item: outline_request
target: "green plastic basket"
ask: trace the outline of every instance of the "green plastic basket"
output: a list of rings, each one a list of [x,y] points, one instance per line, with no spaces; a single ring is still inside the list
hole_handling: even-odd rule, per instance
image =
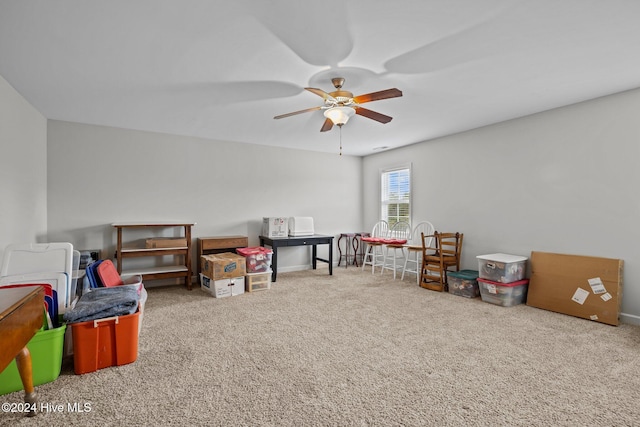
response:
[[[59,375],[61,370],[66,324],[59,327],[48,330],[39,330],[31,340],[27,344],[32,360],[33,385],[36,386],[54,381]],[[22,390],[23,385],[14,359],[0,375],[0,395]]]

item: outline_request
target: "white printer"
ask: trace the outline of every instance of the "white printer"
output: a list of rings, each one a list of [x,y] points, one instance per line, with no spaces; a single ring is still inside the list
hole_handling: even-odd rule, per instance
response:
[[[303,236],[309,236],[314,234],[314,226],[312,217],[289,217],[288,226],[288,235],[292,237]]]

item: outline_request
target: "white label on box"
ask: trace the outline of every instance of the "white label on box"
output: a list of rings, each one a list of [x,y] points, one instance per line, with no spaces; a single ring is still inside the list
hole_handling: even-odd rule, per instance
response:
[[[598,320],[598,316],[596,315],[591,315],[590,318],[592,321],[596,321]]]
[[[497,294],[497,289],[495,285],[491,284],[487,284],[487,289],[489,293],[493,294]]]
[[[606,293],[602,295],[601,294],[601,299],[606,302],[607,301],[611,300],[613,298],[608,292]]]
[[[588,279],[588,282],[591,287],[594,294],[602,294],[607,292],[605,287],[602,281],[599,277],[594,278]]]
[[[585,301],[588,296],[589,296],[589,292],[581,288],[577,288],[572,298],[571,297],[572,301],[576,302],[582,305]]]

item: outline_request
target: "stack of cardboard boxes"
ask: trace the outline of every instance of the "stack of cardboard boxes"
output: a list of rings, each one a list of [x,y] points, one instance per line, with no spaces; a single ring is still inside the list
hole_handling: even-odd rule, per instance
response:
[[[201,260],[201,289],[218,298],[243,294],[245,290],[246,263],[245,258],[236,254],[225,252],[226,253],[202,255]]]
[[[245,292],[252,292],[257,290],[270,289],[272,272],[271,268],[272,250],[261,247],[250,247],[246,248],[236,248],[237,254],[228,252],[216,254],[201,255],[201,289],[218,298],[239,295]]]

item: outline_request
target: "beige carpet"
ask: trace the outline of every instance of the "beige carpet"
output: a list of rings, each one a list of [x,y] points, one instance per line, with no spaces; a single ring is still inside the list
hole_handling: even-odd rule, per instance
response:
[[[41,402],[90,404],[90,413],[41,413],[29,420],[10,413],[0,413],[0,425],[59,426],[181,425],[258,426],[640,426],[640,327],[626,325],[615,327],[524,306],[503,307],[419,288],[413,280],[393,280],[389,274],[373,276],[356,268],[337,268],[330,277],[325,269],[280,274],[272,289],[217,300],[196,289],[190,292],[178,287],[149,289],[137,361],[129,365],[103,369],[91,374],[75,375],[67,363],[57,381],[36,388]],[[21,402],[21,393],[0,396],[1,402]]]

